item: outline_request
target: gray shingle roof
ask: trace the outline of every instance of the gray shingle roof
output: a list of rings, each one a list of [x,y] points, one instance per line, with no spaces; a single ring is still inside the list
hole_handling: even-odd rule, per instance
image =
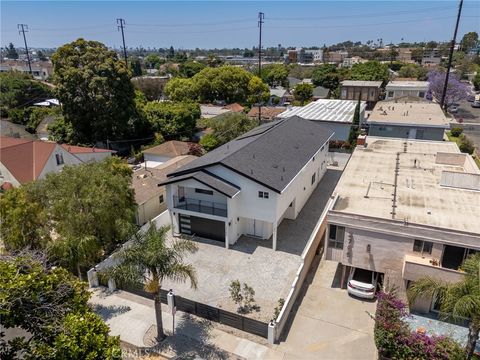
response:
[[[176,177],[208,168],[214,165],[220,164],[277,192],[281,193],[311,158],[329,139],[334,134],[331,130],[296,116],[262,125],[229,142],[186,165],[168,176]]]
[[[183,175],[174,177],[164,181],[157,185],[159,186],[174,183],[182,180],[189,179],[194,179],[207,186],[231,198],[241,190],[235,185],[207,171],[203,170],[204,171],[197,171]]]

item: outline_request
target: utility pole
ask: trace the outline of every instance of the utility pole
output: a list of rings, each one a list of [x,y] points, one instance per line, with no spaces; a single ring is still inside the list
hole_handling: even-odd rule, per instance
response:
[[[128,66],[127,57],[127,52],[125,42],[124,32],[125,20],[121,18],[118,18],[116,19],[117,23],[117,30],[120,30],[122,35],[123,46],[124,56],[126,66]]]
[[[448,62],[445,80],[442,96],[440,106],[446,110],[445,100],[446,96],[447,89],[448,87],[449,75],[452,63],[452,59],[455,45],[456,41],[457,33],[460,19],[463,2],[463,0],[460,0],[457,17],[454,33],[453,38],[451,42]]]
[[[31,62],[28,49],[25,32],[28,32],[28,25],[24,24],[18,24],[17,26],[19,30],[19,34],[23,34],[23,36],[25,47],[27,58],[29,67],[29,71],[31,75],[32,73]]]
[[[262,78],[261,65],[262,45],[262,25],[264,22],[264,13],[259,11],[258,16],[259,37],[258,57],[259,77],[261,80]],[[260,126],[261,123],[261,97],[259,103],[258,120]]]

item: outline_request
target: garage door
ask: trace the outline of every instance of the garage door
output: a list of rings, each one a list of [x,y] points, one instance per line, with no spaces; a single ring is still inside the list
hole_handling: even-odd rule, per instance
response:
[[[180,226],[180,232],[184,234],[193,235],[219,241],[225,241],[225,223],[221,221],[214,220],[198,217],[179,214]]]

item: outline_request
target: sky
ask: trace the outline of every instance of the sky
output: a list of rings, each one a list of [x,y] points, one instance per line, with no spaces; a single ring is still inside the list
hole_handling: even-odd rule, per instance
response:
[[[23,39],[16,28],[18,24],[28,24],[27,42],[29,47],[57,47],[81,37],[102,42],[111,47],[119,48],[121,44],[121,34],[117,29],[116,18],[126,19],[125,36],[127,47],[173,47],[182,49],[201,48],[250,48],[258,44],[258,33],[257,16],[260,11],[265,14],[263,29],[263,46],[323,46],[349,40],[365,42],[382,38],[384,43],[427,41],[446,41],[452,38],[459,1],[272,1],[45,1],[5,1],[0,2],[1,19],[1,34],[0,45],[4,46],[11,42],[18,47],[23,47]],[[464,1],[458,40],[468,31],[480,31],[480,0]]]

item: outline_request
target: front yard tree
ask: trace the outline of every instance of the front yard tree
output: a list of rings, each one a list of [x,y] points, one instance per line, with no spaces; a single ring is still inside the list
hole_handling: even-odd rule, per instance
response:
[[[154,302],[157,330],[157,340],[161,342],[165,337],[163,329],[161,305],[161,291],[163,279],[168,279],[179,282],[185,282],[189,280],[192,288],[196,289],[197,281],[195,269],[184,261],[186,255],[196,252],[198,248],[194,242],[184,239],[174,239],[170,244],[167,238],[169,227],[156,228],[153,222],[150,227],[145,233],[137,234],[129,245],[124,247],[114,255],[119,264],[105,272],[102,276],[115,279],[116,283],[136,286],[142,284],[145,290],[154,295]]]
[[[61,103],[65,121],[71,124],[74,130],[74,142],[93,144],[97,141],[104,141],[108,139],[124,139],[131,134],[133,124],[131,122],[135,117],[134,88],[130,80],[130,73],[124,62],[119,60],[117,54],[99,42],[79,39],[73,42],[60,47],[52,57],[54,69],[54,80],[57,86],[56,90],[57,96]]]
[[[48,219],[44,200],[42,195],[42,191],[38,189],[38,184],[30,183],[20,187],[8,190],[0,198],[0,235],[6,250],[11,252],[20,250],[25,248],[34,249],[42,249],[50,239],[48,224]]]
[[[454,103],[467,98],[468,94],[468,88],[466,84],[462,83],[457,75],[451,73],[449,77],[448,85],[445,99],[445,103],[448,107]],[[440,102],[442,97],[445,81],[446,76],[445,72],[435,71],[430,72],[428,77],[429,85],[428,91],[436,101]]]
[[[133,194],[131,187],[131,170],[120,158],[109,158],[101,162],[81,164],[74,166],[65,166],[61,173],[49,174],[45,180],[45,189],[49,203],[49,213],[57,235],[55,239],[50,243],[48,250],[62,265],[77,273],[81,277],[81,266],[91,266],[104,253],[109,253],[130,237],[134,230],[134,212],[135,206]]]
[[[480,326],[480,253],[466,259],[460,269],[466,274],[462,281],[455,283],[447,283],[428,277],[423,278],[413,283],[408,290],[408,299],[411,304],[422,297],[432,298],[435,294],[440,304],[440,316],[446,319],[450,318],[454,320],[458,320],[469,319],[469,330],[466,347],[465,351],[469,360],[473,357],[476,342],[479,338]]]
[[[359,96],[358,102],[355,108],[354,115],[352,122],[352,125],[350,129],[348,141],[351,146],[353,147],[356,145],[356,141],[358,136],[360,132],[360,115],[361,101],[361,97]]]
[[[121,352],[118,338],[109,336],[109,329],[99,316],[93,313],[87,302],[90,296],[85,284],[73,278],[65,269],[50,266],[43,255],[39,253],[25,252],[15,256],[0,256],[0,315],[4,329],[19,328],[29,333],[28,340],[19,331],[14,339],[6,340],[0,336],[0,359],[18,359],[18,351],[23,355],[19,358],[44,360],[77,359],[120,359]]]

